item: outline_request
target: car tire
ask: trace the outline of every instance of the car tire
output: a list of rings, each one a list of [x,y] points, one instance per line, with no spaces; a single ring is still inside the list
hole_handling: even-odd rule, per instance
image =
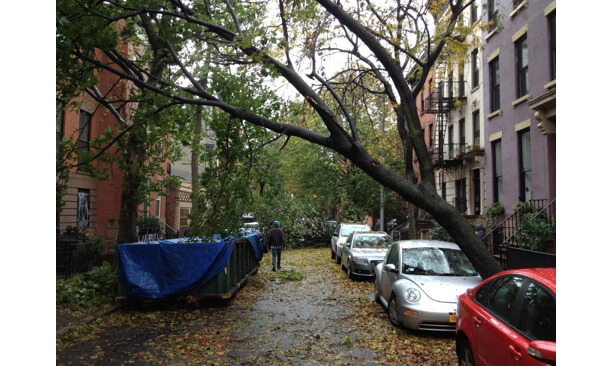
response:
[[[331,259],[335,259],[336,257],[336,255],[334,251],[333,250],[332,248],[331,250]]]
[[[466,338],[461,344],[459,348],[458,356],[459,362],[459,366],[473,366],[475,365],[473,353],[470,346],[469,342]]]
[[[337,254],[336,256],[336,263],[339,264],[341,263],[341,259]]]
[[[401,322],[399,316],[399,310],[398,308],[396,296],[392,294],[388,304],[388,308],[387,310],[389,318],[390,321],[393,326],[397,327],[401,327]]]

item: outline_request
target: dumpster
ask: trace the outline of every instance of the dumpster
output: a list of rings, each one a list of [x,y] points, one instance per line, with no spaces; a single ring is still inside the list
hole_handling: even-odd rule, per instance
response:
[[[256,233],[251,233],[245,236],[237,238],[232,237],[213,241],[201,241],[189,242],[187,238],[125,244],[119,244],[119,298],[128,297],[139,299],[160,299],[172,297],[185,297],[190,304],[204,298],[214,298],[229,299],[257,270],[263,254],[263,248],[260,235]]]

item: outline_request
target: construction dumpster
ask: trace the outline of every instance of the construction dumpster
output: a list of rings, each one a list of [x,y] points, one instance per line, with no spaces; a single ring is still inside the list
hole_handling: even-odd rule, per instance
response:
[[[263,246],[259,233],[252,233],[239,238],[232,237],[216,241],[200,241],[190,242],[185,238],[142,243],[121,244],[118,248],[119,256],[119,297],[129,297],[137,299],[159,299],[173,297],[184,297],[190,304],[200,299],[210,297],[229,299],[245,283],[249,276],[256,272],[263,254]]]

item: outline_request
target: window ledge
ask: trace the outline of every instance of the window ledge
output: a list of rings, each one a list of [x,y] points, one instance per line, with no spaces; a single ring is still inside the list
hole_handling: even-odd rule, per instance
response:
[[[490,31],[490,33],[485,37],[485,41],[487,41],[491,38],[498,32],[499,32],[499,26],[495,26],[497,27]]]
[[[544,89],[550,89],[554,87],[556,87],[556,80],[556,79],[549,82],[544,85]]]
[[[531,94],[527,94],[519,98],[512,102],[512,105],[515,107],[520,104],[530,99],[531,98]]]
[[[480,84],[478,84],[478,85],[472,88],[470,92],[473,93],[479,89],[480,88]]]
[[[527,7],[528,3],[527,0],[525,0],[520,4],[510,13],[509,18],[511,19],[519,13],[522,9]]]
[[[494,117],[503,115],[502,114],[502,110],[501,108],[493,112],[488,115],[487,114],[487,119],[492,119]]]

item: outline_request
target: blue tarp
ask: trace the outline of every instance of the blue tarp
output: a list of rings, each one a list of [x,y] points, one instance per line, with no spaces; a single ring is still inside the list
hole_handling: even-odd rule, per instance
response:
[[[160,298],[171,295],[185,293],[198,288],[207,282],[226,267],[234,247],[235,239],[230,237],[218,242],[187,242],[187,238],[164,240],[146,243],[119,244],[119,281],[125,282],[128,295],[146,298]],[[261,260],[263,253],[263,248],[259,235],[255,233],[245,237],[253,248],[257,261]]]

